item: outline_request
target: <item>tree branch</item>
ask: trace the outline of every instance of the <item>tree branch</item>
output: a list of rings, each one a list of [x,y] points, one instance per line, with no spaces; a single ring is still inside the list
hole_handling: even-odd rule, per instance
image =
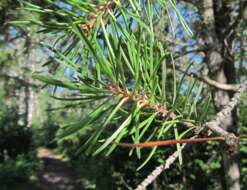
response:
[[[215,119],[207,123],[203,126],[208,128],[217,134],[225,137],[226,139],[226,144],[228,144],[230,146],[235,145],[232,143],[236,143],[236,141],[237,137],[221,128],[221,124],[222,122],[228,114],[230,114],[240,101],[241,96],[247,91],[247,81],[243,82],[245,83],[242,83],[239,89],[234,95],[228,104],[219,112],[217,114]]]
[[[198,134],[205,128],[208,128],[214,132],[224,137],[227,145],[232,146],[238,144],[238,140],[240,139],[233,134],[226,131],[220,127],[221,123],[224,119],[226,115],[231,113],[232,110],[236,107],[239,102],[241,97],[247,90],[247,81],[245,81],[245,82],[241,84],[239,89],[234,95],[230,102],[225,106],[226,107],[219,112],[218,112],[215,119],[211,121],[206,123],[203,128],[199,129]],[[151,184],[162,172],[170,168],[171,165],[175,162],[179,155],[178,151],[176,151],[161,165],[156,168],[152,171],[150,175],[146,176],[148,177],[142,181],[135,190],[145,190],[147,186]],[[182,144],[181,151],[185,148],[186,144]]]
[[[197,77],[202,80],[204,82],[208,84],[209,84],[209,85],[222,90],[231,91],[236,91],[238,90],[240,86],[238,85],[230,84],[226,84],[220,83],[216,81],[211,79],[206,75],[201,75]]]
[[[195,73],[191,73],[191,75],[206,83],[211,86],[217,88],[221,90],[229,91],[233,91],[237,92],[240,86],[240,85],[231,84],[227,84],[216,82],[218,81],[213,80],[206,75],[199,75]]]
[[[177,139],[166,140],[156,141],[152,141],[141,143],[134,144],[130,143],[126,143],[122,142],[117,143],[118,145],[122,147],[126,147],[133,148],[138,147],[142,148],[147,147],[166,146],[174,145],[178,144],[182,144],[187,143],[185,144],[192,143],[206,142],[211,141],[225,141],[225,138],[221,136],[217,137],[209,137],[201,138],[185,139],[181,139],[175,140]]]
[[[118,86],[114,84],[111,84],[109,88],[110,91],[113,96],[121,96],[124,98],[126,98],[126,102],[129,101],[133,101],[137,103],[141,108],[148,108],[153,110],[158,114],[165,118],[175,119],[176,118],[176,114],[172,111],[169,111],[165,105],[161,105],[160,103],[152,104],[149,100],[148,96],[146,95],[142,95],[131,92],[130,93],[128,89],[122,89]]]
[[[240,85],[232,84],[228,84],[220,83],[212,79],[206,75],[201,74],[201,75],[194,73],[195,72],[188,73],[184,71],[178,66],[178,71],[179,71],[189,76],[195,77],[196,78],[200,80],[213,87],[220,89],[220,90],[231,91],[237,92],[240,87]]]
[[[169,158],[165,161],[165,163],[155,168],[156,169],[152,171],[151,174],[148,175],[147,178],[142,181],[135,190],[145,190],[147,187],[149,185],[164,171],[170,168],[170,167],[176,160],[179,156],[179,151],[174,152],[171,156],[170,154]],[[185,148],[186,144],[183,144],[180,149],[181,151]]]

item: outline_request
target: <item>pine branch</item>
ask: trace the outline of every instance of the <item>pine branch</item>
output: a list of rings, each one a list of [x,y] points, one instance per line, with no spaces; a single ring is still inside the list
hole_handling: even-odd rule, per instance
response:
[[[192,143],[204,142],[213,141],[224,141],[225,139],[226,138],[219,136],[221,137],[210,137],[202,138],[184,139],[176,140],[176,139],[160,141],[151,141],[143,143],[134,144],[121,142],[116,144],[122,147],[127,147],[132,148],[139,147],[143,148],[144,147],[149,147],[164,146],[168,146],[173,145],[187,143],[185,144]]]
[[[241,97],[247,90],[247,81],[245,81],[240,87],[239,89],[234,95],[230,102],[226,105],[224,109],[223,109],[217,114],[216,119],[215,119],[207,123],[203,126],[206,127],[225,138],[226,144],[230,146],[234,146],[234,145],[238,144],[238,140],[240,139],[233,134],[226,131],[219,126],[227,114],[231,113],[232,110],[236,107],[239,102]],[[178,151],[175,151],[165,162],[165,163],[159,166],[151,172],[151,174],[147,176],[147,178],[143,180],[140,184],[136,189],[137,190],[145,190],[147,186],[151,184],[162,172],[168,169],[175,162],[179,155]],[[185,148],[186,144],[182,144],[184,145],[181,148],[182,151]],[[198,134],[203,130],[201,128]]]
[[[242,83],[239,89],[234,95],[228,104],[219,112],[217,114],[215,119],[207,123],[203,126],[208,128],[217,134],[221,136],[225,137],[226,141],[226,145],[227,144],[230,146],[234,146],[238,140],[237,141],[237,137],[233,134],[226,131],[222,128],[221,129],[221,124],[225,117],[226,116],[232,112],[232,111],[237,105],[240,101],[241,96],[247,91],[247,81],[243,82],[245,83]]]
[[[158,114],[159,114],[163,117],[167,118],[174,119],[176,118],[176,114],[173,112],[168,110],[165,106],[158,103],[156,104],[152,104],[147,96],[147,95],[142,96],[142,95],[137,94],[129,92],[128,89],[121,89],[119,86],[115,85],[111,85],[110,88],[110,90],[113,96],[122,96],[122,97],[127,99],[128,100],[136,102],[141,108],[148,108],[153,110]]]
[[[82,30],[84,33],[88,33],[90,29],[92,29],[96,27],[97,19],[100,15],[105,14],[109,15],[113,15],[112,6],[116,3],[112,2],[105,2],[107,3],[103,3],[97,6],[95,11],[91,13],[90,12],[88,16],[87,20],[88,19],[87,23],[83,24],[80,26]]]
[[[163,164],[155,168],[151,173],[151,174],[148,175],[146,179],[141,182],[135,190],[145,190],[147,187],[149,185],[164,171],[169,169],[170,167],[176,160],[179,156],[179,151],[174,152],[170,157],[169,155],[169,157]],[[183,144],[180,149],[181,151],[185,148],[186,144]]]

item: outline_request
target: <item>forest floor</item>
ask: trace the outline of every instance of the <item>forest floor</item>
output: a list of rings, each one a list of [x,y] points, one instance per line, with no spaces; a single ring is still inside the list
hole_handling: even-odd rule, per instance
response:
[[[38,151],[38,158],[42,160],[43,164],[43,166],[40,172],[39,173],[39,183],[41,190],[81,190],[79,183],[79,180],[74,169],[70,166],[68,162],[64,161],[61,156],[57,154],[53,151],[45,148],[39,148]]]

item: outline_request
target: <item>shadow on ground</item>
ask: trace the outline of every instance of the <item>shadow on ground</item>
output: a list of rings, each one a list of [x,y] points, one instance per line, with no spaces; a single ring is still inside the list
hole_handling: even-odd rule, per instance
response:
[[[69,166],[68,162],[64,161],[57,155],[52,151],[47,149],[42,148],[38,150],[38,156],[43,162],[43,167],[39,174],[39,178],[41,190],[82,190],[82,187],[80,186],[79,179],[76,174],[74,170]]]

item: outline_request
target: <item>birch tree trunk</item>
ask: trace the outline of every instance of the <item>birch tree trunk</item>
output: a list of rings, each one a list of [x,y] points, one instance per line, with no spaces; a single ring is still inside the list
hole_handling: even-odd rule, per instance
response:
[[[27,127],[31,127],[32,123],[32,121],[36,105],[36,102],[37,98],[35,93],[33,87],[29,86],[26,86],[26,116],[25,114],[26,125]],[[34,50],[33,43],[31,35],[30,37],[31,33],[28,33],[26,38],[26,42],[25,47],[26,45],[26,58],[25,67],[28,68],[29,72],[31,72],[35,71],[35,65],[36,59],[35,61],[34,53],[33,48]],[[26,81],[31,84],[34,83],[34,82],[31,77],[27,77],[26,80]]]
[[[19,70],[19,75],[23,80],[23,82],[18,90],[17,97],[18,95],[18,112],[20,116],[19,122],[18,123],[27,127],[31,127],[32,125],[33,116],[35,115],[35,108],[37,105],[37,95],[35,92],[34,86],[35,82],[33,80],[30,76],[31,72],[35,71],[36,65],[36,60],[37,60],[34,54],[35,52],[35,48],[33,44],[32,38],[28,32],[25,35],[25,39],[23,43],[20,43],[20,47],[17,47],[17,52],[20,52],[20,54],[24,54],[20,57],[22,58],[17,58],[18,62],[18,65],[22,68],[18,68]],[[25,49],[24,53],[23,49]]]

